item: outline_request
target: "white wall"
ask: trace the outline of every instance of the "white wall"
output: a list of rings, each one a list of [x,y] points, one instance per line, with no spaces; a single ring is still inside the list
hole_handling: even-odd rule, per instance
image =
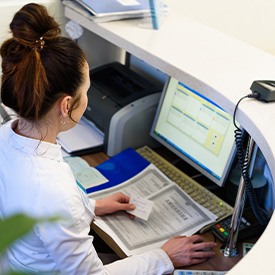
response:
[[[88,63],[89,63],[90,69],[112,62],[117,61],[123,64],[124,64],[125,58],[125,51],[115,46],[111,43],[107,41],[93,33],[89,31],[84,28],[83,31],[83,35],[78,39],[78,43],[83,50],[85,51]]]
[[[225,33],[273,54],[275,54],[275,0],[198,0],[182,0],[183,4],[179,7],[180,12],[185,16],[203,23]]]

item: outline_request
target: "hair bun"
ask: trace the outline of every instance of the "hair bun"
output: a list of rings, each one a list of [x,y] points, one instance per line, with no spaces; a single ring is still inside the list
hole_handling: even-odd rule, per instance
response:
[[[37,47],[37,43],[42,37],[44,41],[48,41],[53,39],[59,36],[61,32],[60,28],[58,24],[53,17],[48,14],[47,9],[43,6],[35,3],[31,3],[26,5],[15,14],[10,26],[11,32],[12,30],[14,40],[23,45],[32,48]]]

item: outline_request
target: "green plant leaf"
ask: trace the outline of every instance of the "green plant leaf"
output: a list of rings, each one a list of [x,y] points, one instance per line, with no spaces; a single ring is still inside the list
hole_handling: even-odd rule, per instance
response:
[[[45,222],[53,222],[58,220],[58,218],[57,217],[53,217],[44,219],[36,219],[23,214],[16,214],[0,221],[0,253],[1,253],[9,247],[14,241],[28,233],[34,226],[36,223]]]

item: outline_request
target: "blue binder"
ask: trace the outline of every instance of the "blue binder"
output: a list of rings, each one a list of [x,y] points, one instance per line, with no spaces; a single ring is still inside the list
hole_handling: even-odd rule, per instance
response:
[[[148,0],[137,0],[130,2],[128,0],[128,4],[123,3],[123,1],[115,0],[78,0],[76,1],[82,5],[95,16],[99,17],[103,16],[133,14],[140,14],[142,15],[143,13],[150,12],[150,6]]]
[[[117,154],[101,164],[95,167],[98,171],[106,177],[109,181],[106,183],[96,186],[87,189],[87,193],[91,193],[97,191],[103,190],[117,185],[131,178],[136,175],[148,166],[150,163],[133,149],[132,148],[128,148]]]

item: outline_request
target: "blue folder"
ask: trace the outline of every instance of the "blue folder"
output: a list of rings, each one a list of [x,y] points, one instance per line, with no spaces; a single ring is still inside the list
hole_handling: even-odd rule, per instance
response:
[[[103,190],[117,185],[133,177],[139,173],[149,165],[150,163],[133,149],[132,148],[128,148],[117,154],[101,164],[95,167],[95,168],[110,181],[101,185],[92,187],[87,189],[87,193],[91,193],[97,191]]]
[[[140,13],[140,14],[145,13],[150,11],[150,6],[148,0],[136,0],[129,3],[124,4],[123,1],[115,0],[78,0],[76,1],[82,5],[94,15],[100,17],[100,16],[115,15],[119,15],[135,13],[135,14]]]

